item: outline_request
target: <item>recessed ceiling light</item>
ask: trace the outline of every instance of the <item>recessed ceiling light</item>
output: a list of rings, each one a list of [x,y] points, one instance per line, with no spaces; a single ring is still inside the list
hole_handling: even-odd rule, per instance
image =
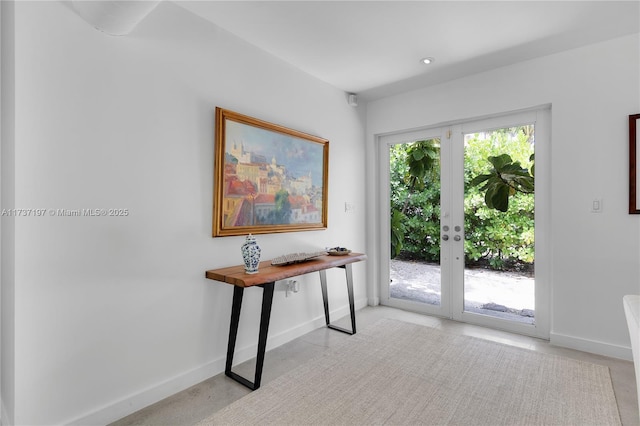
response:
[[[423,64],[431,64],[436,60],[432,57],[427,57],[420,60]]]

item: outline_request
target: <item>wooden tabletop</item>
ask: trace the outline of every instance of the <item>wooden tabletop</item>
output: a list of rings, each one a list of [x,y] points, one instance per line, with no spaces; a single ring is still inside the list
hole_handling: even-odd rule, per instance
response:
[[[305,274],[361,261],[367,258],[366,254],[356,253],[351,253],[347,255],[339,256],[324,255],[301,263],[279,266],[272,266],[270,260],[264,261],[260,263],[259,269],[256,274],[247,274],[244,269],[243,265],[229,267],[206,271],[206,278],[231,284],[242,287],[247,287],[264,284]]]

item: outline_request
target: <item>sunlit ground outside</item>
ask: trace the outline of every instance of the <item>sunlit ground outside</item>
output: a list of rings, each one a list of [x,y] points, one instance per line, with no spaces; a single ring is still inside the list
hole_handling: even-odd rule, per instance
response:
[[[465,311],[482,314],[524,323],[534,324],[535,294],[534,278],[527,274],[512,272],[505,272],[495,271],[479,268],[466,268],[465,273]],[[440,305],[441,301],[440,278],[440,266],[436,264],[414,261],[391,259],[390,264],[390,294],[392,298],[408,300],[435,305]]]

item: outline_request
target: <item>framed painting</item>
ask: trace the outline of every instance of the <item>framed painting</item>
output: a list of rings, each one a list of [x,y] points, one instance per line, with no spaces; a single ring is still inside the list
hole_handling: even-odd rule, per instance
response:
[[[321,138],[224,109],[216,107],[215,131],[213,237],[315,230],[327,229],[328,171],[329,140]]]
[[[629,115],[629,214],[640,214],[640,173],[638,173],[638,167],[640,164],[640,151],[638,148],[638,142],[640,142],[640,114]]]

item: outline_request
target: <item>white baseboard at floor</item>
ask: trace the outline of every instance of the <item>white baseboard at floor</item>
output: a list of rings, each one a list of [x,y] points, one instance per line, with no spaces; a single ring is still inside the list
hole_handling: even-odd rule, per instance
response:
[[[585,339],[573,336],[566,335],[554,332],[550,332],[550,343],[554,345],[596,354],[625,360],[632,361],[632,352],[630,347],[621,346],[592,340]]]
[[[226,352],[225,355],[194,369],[168,379],[157,384],[127,396],[117,401],[107,404],[102,407],[63,423],[67,425],[104,425],[120,419],[159,401],[186,389],[216,375],[224,372],[226,359]],[[274,335],[268,336],[267,350],[275,348],[307,333],[325,325],[325,317],[324,315]],[[248,360],[255,357],[257,352],[257,341],[256,344],[236,349],[234,355],[234,365]],[[330,312],[331,318],[340,318],[349,314],[349,307],[347,305]],[[355,300],[355,309],[359,310],[367,306],[367,299]]]

